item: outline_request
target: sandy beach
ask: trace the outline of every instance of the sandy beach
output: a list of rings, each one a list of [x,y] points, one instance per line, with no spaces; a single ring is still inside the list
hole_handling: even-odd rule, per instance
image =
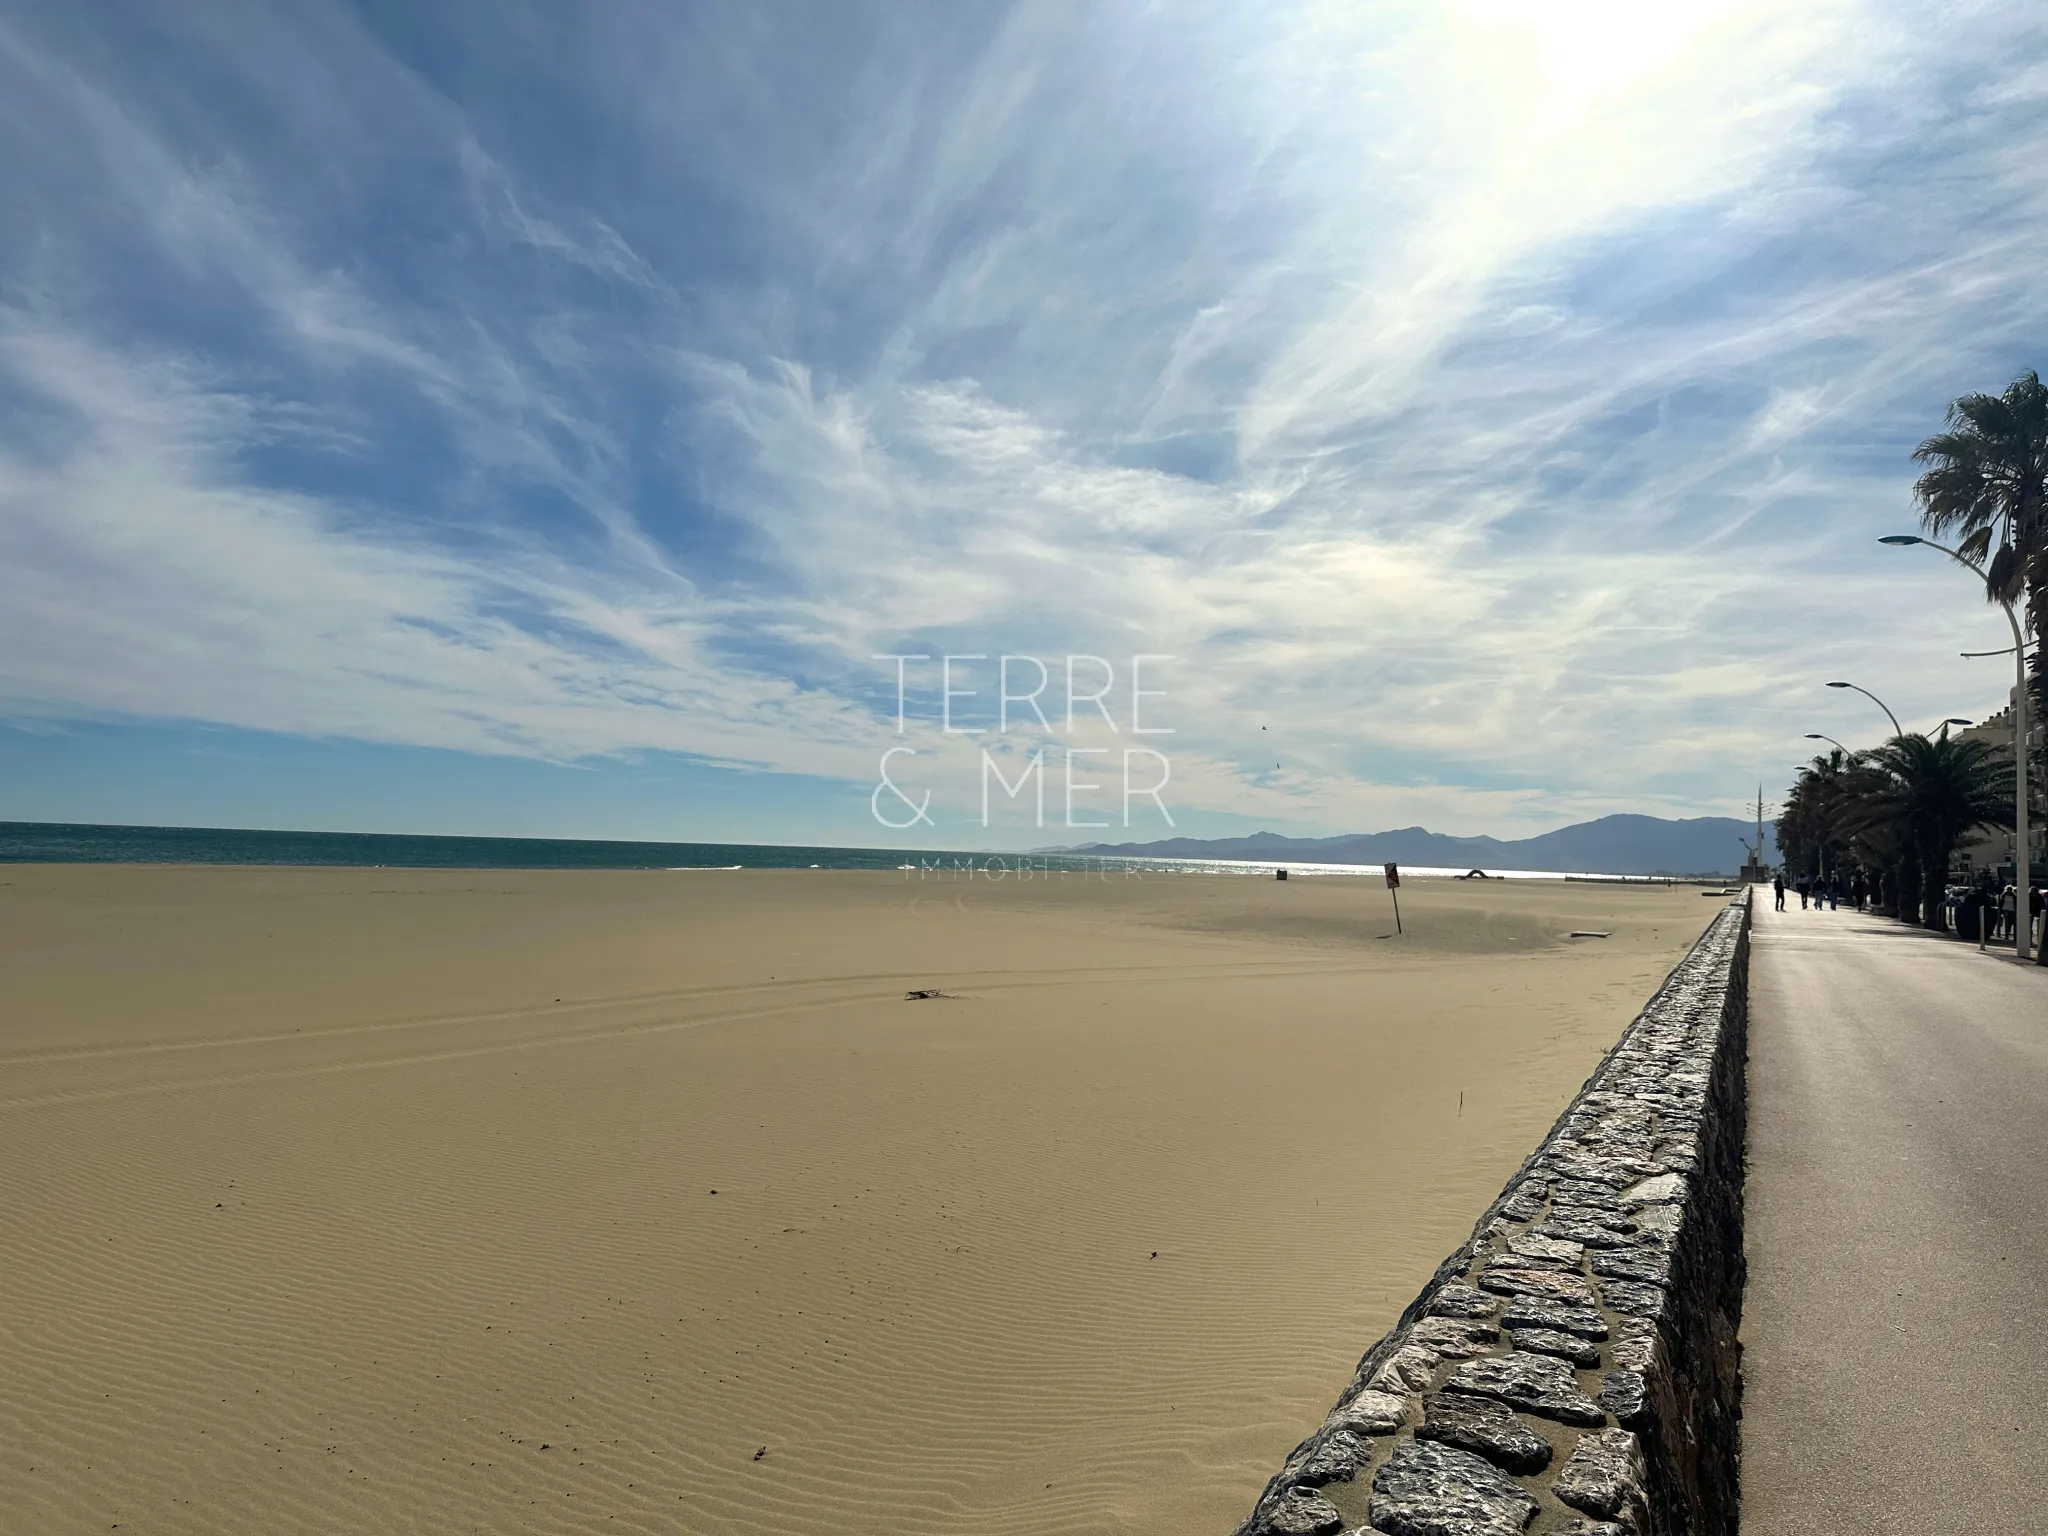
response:
[[[780,1533],[1224,1533],[1271,1472],[1719,907],[1695,890],[1530,882],[1410,882],[1398,938],[1378,879],[944,879],[850,871],[616,873],[17,866],[0,870],[0,937],[9,1001],[0,1022],[0,1530],[28,1532],[698,1531]]]

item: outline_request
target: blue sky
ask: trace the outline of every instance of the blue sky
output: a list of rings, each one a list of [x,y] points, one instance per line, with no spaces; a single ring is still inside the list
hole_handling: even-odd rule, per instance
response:
[[[1341,831],[1409,824],[1514,837],[1601,813],[1736,814],[1759,779],[1782,786],[1809,730],[1874,742],[1883,717],[1826,678],[1862,681],[1918,727],[2003,703],[2002,621],[1938,558],[1874,543],[1911,522],[1909,453],[1954,396],[2037,366],[2048,295],[2048,28],[2032,5],[1438,0],[1431,4],[521,5],[0,4],[0,672],[0,817],[862,844],[887,840],[869,814],[880,754],[930,809],[920,844],[1013,847],[1065,842],[1062,754],[1083,749],[1078,817],[1166,836],[1146,801],[1120,824],[1119,753],[1162,752],[1178,832]],[[956,653],[957,726],[987,725],[1001,654],[1051,663],[1051,730],[945,734],[936,662],[911,669],[899,736],[892,653]],[[1015,779],[1035,749],[1053,765],[1044,830],[1015,802],[980,824],[983,748]],[[1111,719],[1059,713],[1066,656],[1112,662]],[[1130,734],[1130,658],[1146,663],[1148,738]]]

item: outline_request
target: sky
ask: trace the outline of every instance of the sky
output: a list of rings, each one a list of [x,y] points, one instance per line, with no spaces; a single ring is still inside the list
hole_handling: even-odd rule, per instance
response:
[[[1911,452],[1955,398],[2039,365],[2048,297],[2048,22],[2033,3],[1435,0],[1431,3],[611,4],[0,4],[0,722],[0,819],[984,848],[1404,826],[1515,838],[1610,812],[1728,816],[1782,789],[1820,731],[1862,747],[1889,733],[1876,705],[1825,680],[1871,688],[1913,729],[2001,708],[2011,679],[2004,619],[1939,555],[1875,542],[1914,525]]]

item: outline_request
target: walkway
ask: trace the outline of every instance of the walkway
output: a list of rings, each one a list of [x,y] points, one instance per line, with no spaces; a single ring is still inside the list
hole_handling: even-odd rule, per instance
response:
[[[1847,912],[1771,911],[1768,888],[1759,888],[1754,938],[1744,1363],[1743,1536],[1927,1536],[2048,1531],[2048,1066],[2048,973],[1882,919]]]

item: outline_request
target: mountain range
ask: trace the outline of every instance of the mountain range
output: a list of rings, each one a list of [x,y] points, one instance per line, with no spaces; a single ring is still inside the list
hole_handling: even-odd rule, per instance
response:
[[[1421,827],[1319,838],[1293,838],[1261,831],[1246,837],[1213,839],[1171,838],[1148,843],[1092,844],[1057,851],[1151,857],[1355,864],[1394,862],[1423,866],[1625,874],[1730,875],[1742,867],[1745,843],[1754,836],[1754,824],[1722,816],[1672,820],[1618,813],[1520,840],[1443,835]],[[1764,826],[1764,862],[1777,860],[1772,827]]]

